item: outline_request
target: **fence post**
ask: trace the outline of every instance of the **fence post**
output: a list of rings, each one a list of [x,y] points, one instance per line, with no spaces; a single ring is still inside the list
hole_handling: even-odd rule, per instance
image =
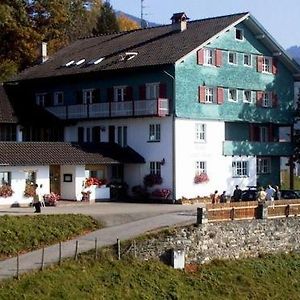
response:
[[[231,220],[234,220],[235,216],[235,208],[233,207],[230,212],[230,216]]]
[[[198,208],[197,209],[197,225],[208,223],[208,216],[207,209],[204,207],[200,207]]]
[[[258,214],[257,218],[260,219],[267,219],[268,217],[268,204],[265,202],[260,202],[262,203],[258,203]]]
[[[285,209],[285,213],[286,217],[289,217],[290,211],[290,205],[288,204]]]
[[[75,256],[74,259],[77,260],[78,258],[78,240],[76,240],[75,252]]]
[[[17,255],[17,268],[16,277],[19,281],[20,276],[19,278],[19,270],[20,266],[19,253]]]
[[[43,272],[44,266],[44,257],[45,249],[43,246],[42,250],[42,254],[41,265],[41,269]]]
[[[136,259],[137,255],[136,242],[136,240],[133,241],[134,249],[134,256]]]
[[[98,256],[98,251],[97,242],[97,238],[95,238],[95,260],[97,260]]]
[[[120,241],[117,237],[117,250],[118,260],[122,259],[121,258],[121,248]]]
[[[59,265],[61,265],[62,261],[62,245],[60,241],[59,243]]]

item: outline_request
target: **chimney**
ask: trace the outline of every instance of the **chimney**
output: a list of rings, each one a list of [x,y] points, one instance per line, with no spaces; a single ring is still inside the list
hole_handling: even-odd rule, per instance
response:
[[[172,29],[173,31],[177,31],[181,32],[187,29],[187,22],[189,19],[184,12],[179,12],[181,13],[174,13],[172,17],[171,16],[172,24]]]
[[[48,60],[47,51],[47,44],[46,42],[42,42],[41,47],[41,63],[43,63],[47,61]]]

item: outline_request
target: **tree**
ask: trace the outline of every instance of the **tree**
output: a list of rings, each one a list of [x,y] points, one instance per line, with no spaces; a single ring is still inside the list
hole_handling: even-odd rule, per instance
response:
[[[140,28],[139,24],[138,23],[134,21],[122,14],[117,19],[119,26],[120,31],[127,31],[136,29]]]
[[[94,34],[111,33],[120,31],[119,30],[119,26],[116,15],[112,7],[108,1],[106,1],[101,7],[100,14],[98,17],[96,26],[93,31]]]

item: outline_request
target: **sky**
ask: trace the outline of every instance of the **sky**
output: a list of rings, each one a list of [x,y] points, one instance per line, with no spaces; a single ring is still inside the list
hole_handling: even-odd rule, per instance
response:
[[[295,45],[300,45],[300,0],[144,0],[144,14],[146,20],[160,24],[170,24],[170,19],[174,12],[185,12],[190,19],[193,20],[236,13],[243,12],[250,12],[281,46],[286,49]],[[141,13],[141,0],[109,0],[115,10],[120,10],[124,12],[135,16],[140,17]]]

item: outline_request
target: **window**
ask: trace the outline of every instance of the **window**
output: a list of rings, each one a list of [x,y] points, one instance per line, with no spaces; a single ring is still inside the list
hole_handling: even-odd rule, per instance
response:
[[[36,172],[32,171],[27,171],[29,172],[25,172],[25,177],[26,185],[35,185],[36,183]]]
[[[271,73],[272,71],[272,58],[270,57],[263,57],[262,62],[262,72]]]
[[[228,55],[228,62],[231,64],[237,64],[237,53],[233,52],[229,52]]]
[[[147,100],[158,99],[159,97],[159,83],[149,83],[147,84],[146,85],[146,98]]]
[[[1,182],[0,184],[3,185],[11,185],[11,172],[0,172],[0,178]]]
[[[16,141],[16,135],[17,129],[15,124],[0,124],[0,141]]]
[[[117,142],[120,146],[125,147],[127,146],[127,126],[118,126],[117,131]]]
[[[209,65],[215,65],[215,57],[214,53],[215,54],[213,49],[205,49],[204,52],[204,64]]]
[[[205,88],[205,103],[213,103],[215,98],[215,93],[214,88]]]
[[[206,168],[206,162],[204,161],[196,161],[195,166],[195,175],[199,175],[203,173],[207,173]]]
[[[248,171],[249,170],[248,165],[248,161],[236,161],[232,162],[232,176],[235,177],[247,177],[249,176]]]
[[[267,174],[271,173],[271,159],[269,158],[257,158],[257,174]]]
[[[252,103],[252,92],[249,90],[244,90],[243,93],[243,102],[248,103]]]
[[[91,104],[93,101],[93,89],[88,89],[90,90],[83,90],[83,104]]]
[[[46,93],[39,93],[41,94],[36,94],[36,104],[40,106],[45,106],[46,100]]]
[[[117,102],[121,102],[125,101],[126,95],[126,87],[114,87],[114,101]]]
[[[64,96],[63,92],[59,91],[57,92],[55,92],[54,95],[54,105],[63,105],[64,103]]]
[[[157,162],[153,161],[151,162],[150,163],[150,174],[157,175],[161,176],[161,162]]]
[[[269,131],[268,127],[259,127],[259,132],[260,142],[268,142],[269,140]]]
[[[200,123],[196,123],[195,126],[195,142],[205,142],[206,136],[206,124]]]
[[[229,89],[228,92],[228,100],[233,102],[237,102],[238,98],[237,100],[237,90],[235,89]]]
[[[272,104],[271,97],[270,93],[266,92],[267,93],[263,93],[262,104],[263,107],[272,107]]]
[[[238,40],[243,40],[244,38],[243,30],[239,29],[236,28],[235,34],[235,38]]]
[[[150,124],[149,127],[149,141],[154,141],[159,142],[160,140],[161,131],[160,124]]]
[[[244,54],[244,60],[243,62],[245,66],[251,67],[252,65],[252,58],[251,54]]]

